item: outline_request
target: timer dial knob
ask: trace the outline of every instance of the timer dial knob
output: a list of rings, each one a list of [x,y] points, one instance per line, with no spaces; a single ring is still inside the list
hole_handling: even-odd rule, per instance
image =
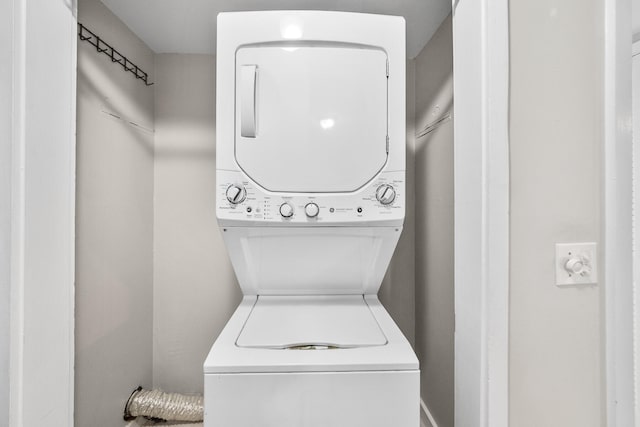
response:
[[[308,203],[305,207],[305,212],[307,216],[307,217],[312,218],[316,217],[319,213],[319,208],[317,204],[312,202]]]
[[[281,205],[279,210],[282,217],[287,218],[293,217],[294,209],[290,204],[285,202]]]
[[[588,276],[591,272],[592,267],[589,258],[584,256],[573,256],[567,260],[564,265],[565,270],[570,274],[578,274],[582,276]]]
[[[389,205],[395,200],[396,194],[395,190],[393,186],[388,184],[384,184],[379,186],[376,192],[376,197],[379,202],[384,205]]]
[[[232,184],[227,188],[226,193],[226,197],[229,202],[233,204],[237,204],[241,203],[245,200],[246,196],[246,190],[243,185]]]

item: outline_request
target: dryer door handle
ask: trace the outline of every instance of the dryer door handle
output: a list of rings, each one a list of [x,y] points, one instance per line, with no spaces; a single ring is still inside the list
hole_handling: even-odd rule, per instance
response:
[[[257,65],[242,65],[240,75],[240,114],[241,137],[254,138],[256,137],[256,99],[257,77]]]

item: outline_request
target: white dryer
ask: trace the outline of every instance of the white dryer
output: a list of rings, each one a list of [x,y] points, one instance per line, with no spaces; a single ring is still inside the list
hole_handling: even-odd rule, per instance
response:
[[[216,213],[244,298],[213,345],[205,364],[205,427],[417,427],[419,423],[419,368],[415,353],[376,296],[403,227],[405,205],[405,25],[402,17],[336,12],[303,11],[227,12],[218,15],[217,66],[217,176]]]

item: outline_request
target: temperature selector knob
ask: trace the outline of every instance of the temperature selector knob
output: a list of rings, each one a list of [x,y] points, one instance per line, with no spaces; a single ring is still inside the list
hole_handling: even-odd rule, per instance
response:
[[[226,193],[226,197],[229,202],[233,204],[237,204],[241,203],[245,200],[246,196],[246,190],[243,185],[232,184],[227,188]]]
[[[294,210],[294,208],[288,203],[283,203],[280,207],[279,211],[280,211],[281,216],[285,218],[289,218],[293,216]]]
[[[379,202],[384,205],[392,204],[396,197],[396,193],[393,186],[388,184],[384,184],[379,186],[376,192],[376,197]]]
[[[315,203],[308,203],[305,207],[305,212],[307,216],[307,217],[312,218],[316,217],[319,213],[319,208],[317,204]]]

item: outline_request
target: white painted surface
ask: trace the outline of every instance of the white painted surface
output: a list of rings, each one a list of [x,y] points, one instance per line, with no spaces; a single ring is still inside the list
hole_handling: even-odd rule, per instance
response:
[[[182,2],[174,0],[105,0],[104,3],[113,11],[157,53],[216,53],[216,17],[220,12],[262,10],[330,10],[404,16],[408,25],[407,55],[412,58],[416,56],[451,10],[451,3],[447,0],[398,0],[391,2],[383,0],[373,0],[365,2],[358,0],[346,0],[328,3],[322,0],[309,0],[302,2],[295,0],[224,0],[212,2],[205,0],[192,0],[187,7]]]
[[[509,329],[509,168],[508,107],[509,63],[508,2],[487,0],[479,2],[459,2],[454,5],[453,24],[455,122],[454,126],[455,236],[455,426],[460,427],[506,427],[509,423],[508,379]]]
[[[640,250],[640,201],[639,197],[640,191],[640,41],[633,43],[632,70],[632,96],[633,132],[633,210],[633,251],[634,255],[633,264],[633,303],[634,363],[634,412],[635,420],[640,420],[640,400],[638,396],[640,389],[640,375],[637,374],[640,368]],[[634,11],[639,8],[634,2]]]
[[[13,125],[12,121],[13,97],[13,46],[14,38],[12,24],[14,2],[2,2],[0,6],[0,425],[9,425],[9,394],[10,320],[11,257],[11,179],[12,139]]]
[[[574,426],[593,427],[606,425],[604,402],[605,396],[602,288],[598,286],[555,287],[555,244],[559,242],[596,242],[603,250],[601,235],[603,203],[602,199],[603,65],[603,2],[599,0],[573,0],[545,2],[510,2],[511,82],[510,113],[511,197],[511,277],[509,370],[510,426]],[[578,183],[583,190],[575,192],[571,185],[558,185],[558,182]],[[605,278],[604,289],[610,285]]]
[[[482,179],[483,175],[482,144],[477,143],[478,135],[482,135],[483,87],[481,68],[482,60],[482,23],[477,20],[481,13],[482,2],[462,2],[453,8],[454,85],[455,119],[454,124],[454,167],[455,199],[454,228],[455,320],[455,425],[459,427],[488,426],[485,412],[486,380],[485,352],[483,339],[486,335],[483,330],[485,310],[483,296],[487,287],[483,280],[482,254],[483,200]],[[463,70],[475,70],[466,75]]]
[[[216,176],[215,171],[215,132],[216,122],[215,99],[215,57],[208,55],[155,55],[155,130],[154,201],[154,322],[153,385],[166,390],[190,393],[203,391],[202,364],[211,345],[239,303],[241,296],[215,217]]]
[[[421,378],[421,396],[430,411],[431,417],[442,426],[453,426],[454,422],[454,220],[453,121],[447,120],[439,124],[433,131],[416,139],[415,199],[417,216],[415,243],[416,273],[416,351],[420,360]],[[416,134],[448,114],[453,109],[453,71],[452,20],[449,16],[415,60],[416,110]]]
[[[75,6],[72,1],[13,1],[13,56],[10,62],[13,74],[11,186],[12,192],[11,221],[11,333],[10,426],[50,425],[69,426],[73,424],[73,368],[74,256],[75,146],[75,35],[76,31]]]
[[[153,293],[153,244],[154,90],[135,78],[87,43],[79,43],[78,48],[77,181],[76,254],[76,314],[75,421],[77,426],[93,425],[114,426],[120,424],[122,410],[130,393],[138,386],[152,387]],[[83,0],[79,6],[79,21],[126,55],[153,78],[154,57],[152,51],[98,0]]]
[[[240,375],[218,374],[207,375],[205,386],[209,397],[205,402],[205,425],[217,426],[252,427],[256,426],[273,427],[349,427],[356,426],[379,427],[419,427],[418,371],[389,371],[384,372],[280,373],[261,373]]]
[[[25,43],[27,33],[25,3],[13,3],[12,20],[14,24],[12,28],[11,65],[12,80],[11,117],[12,121],[11,138],[11,221],[8,230],[11,238],[10,259],[10,324],[9,361],[9,425],[14,427],[23,425],[24,391],[24,344],[22,338],[24,331],[24,277],[25,273],[24,254],[25,177],[24,170],[26,142],[25,137],[26,130],[25,115],[26,48]]]
[[[633,281],[632,194],[633,179],[632,160],[633,152],[631,131],[632,127],[631,45],[632,35],[630,17],[631,11],[631,0],[604,0],[604,7],[604,142],[603,146],[604,162],[604,208],[604,297],[606,348],[606,422],[608,426],[631,426],[639,421],[634,419],[633,331]]]

